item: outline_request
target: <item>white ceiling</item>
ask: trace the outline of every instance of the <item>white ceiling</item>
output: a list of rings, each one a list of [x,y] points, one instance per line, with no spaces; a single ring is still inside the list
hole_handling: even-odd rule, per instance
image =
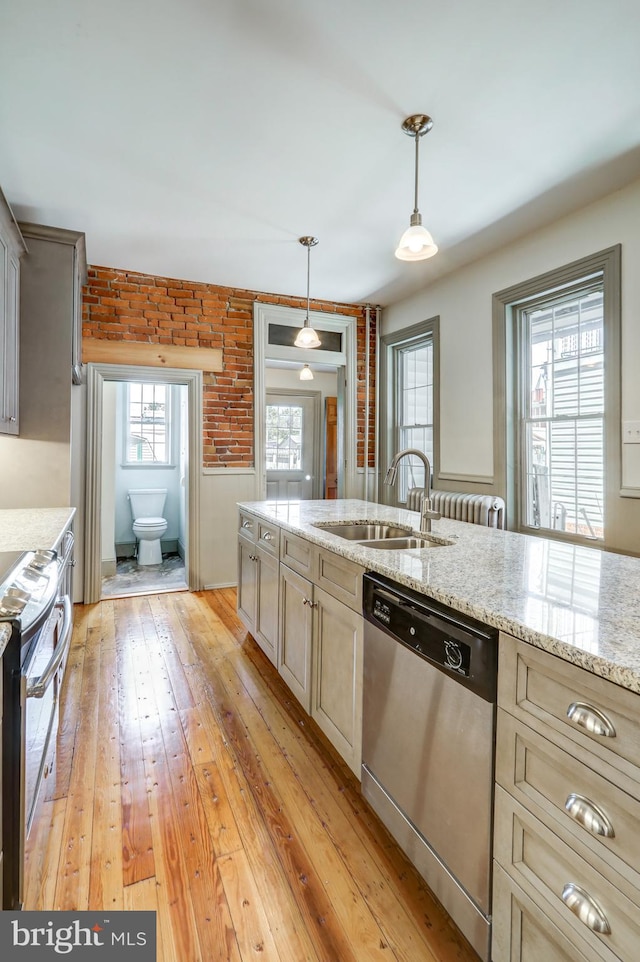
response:
[[[640,3],[636,0],[452,0],[91,0],[31,0],[3,5],[0,22],[0,183],[18,218],[86,231],[89,263],[268,292],[306,293],[306,252],[296,238],[313,233],[321,241],[311,254],[311,296],[388,304],[474,257],[640,176]],[[434,128],[421,142],[420,210],[441,251],[427,262],[401,263],[392,254],[413,208],[414,143],[400,129],[404,117],[420,111],[433,116]]]

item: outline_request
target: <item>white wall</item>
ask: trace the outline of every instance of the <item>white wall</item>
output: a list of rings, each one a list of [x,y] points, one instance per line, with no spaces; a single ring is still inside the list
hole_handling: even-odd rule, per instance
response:
[[[493,479],[492,293],[619,243],[622,249],[622,419],[640,420],[640,378],[637,371],[640,347],[640,180],[632,185],[528,235],[493,254],[449,274],[417,294],[383,310],[382,334],[396,331],[438,314],[440,318],[440,356],[441,472],[451,477],[475,475]],[[621,497],[612,544],[621,550],[640,552],[640,500]],[[622,486],[640,490],[640,445],[622,445]]]
[[[301,381],[299,377],[299,371],[291,369],[271,368],[267,366],[265,374],[265,388],[270,389],[282,389],[308,391],[319,391],[323,399],[328,396],[336,396],[337,389],[335,372],[314,372],[314,379],[310,381]]]

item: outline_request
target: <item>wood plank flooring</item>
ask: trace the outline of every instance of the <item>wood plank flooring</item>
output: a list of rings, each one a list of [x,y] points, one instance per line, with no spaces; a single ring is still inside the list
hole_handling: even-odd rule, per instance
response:
[[[475,962],[477,958],[359,794],[359,784],[293,697],[235,615],[235,591],[229,589],[190,594],[183,592],[105,601],[93,606],[76,606],[76,623],[62,700],[56,772],[47,781],[28,842],[25,909],[154,909],[157,913],[160,962]]]

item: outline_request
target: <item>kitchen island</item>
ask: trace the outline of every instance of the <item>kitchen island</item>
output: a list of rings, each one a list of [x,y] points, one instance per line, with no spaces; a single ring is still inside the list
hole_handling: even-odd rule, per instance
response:
[[[394,550],[374,549],[340,538],[315,525],[361,521],[388,522],[419,531],[418,513],[355,499],[329,501],[245,502],[240,507],[368,569],[384,575],[528,643],[545,650],[635,692],[640,692],[640,559],[596,549],[445,519],[433,522],[432,538],[453,543],[435,548]]]
[[[430,535],[420,534],[418,513],[358,500],[244,503],[239,505],[238,570],[238,613],[296,697],[359,778],[361,761],[363,793],[483,960],[495,962],[563,962],[572,959],[636,961],[640,943],[640,849],[636,829],[640,813],[640,559],[586,547],[445,519],[434,520]],[[371,697],[373,635],[362,615],[362,584],[365,571],[385,576],[387,592],[403,586],[498,630],[496,729],[478,755],[495,763],[495,781],[489,783],[488,826],[471,819],[468,831],[495,830],[482,865],[493,855],[493,892],[489,914],[472,914],[432,869],[430,847],[383,784],[377,794],[365,790],[377,744],[403,706],[401,690],[391,711],[387,697],[393,677],[397,680],[399,659],[387,657],[388,678]],[[408,734],[419,771],[426,771],[438,731],[443,742],[463,733],[472,716],[437,696],[419,718],[413,706],[422,705],[424,689],[411,693],[405,679],[410,719],[399,727]],[[437,782],[426,778],[417,781],[413,796],[430,799],[426,812],[438,811]],[[469,793],[465,786],[447,791],[451,807],[469,808]],[[417,546],[393,550],[385,538],[414,534]],[[357,528],[341,538],[340,526],[355,525],[377,546],[359,542]],[[441,765],[455,769],[460,753],[455,751]],[[400,760],[396,788],[407,784]],[[390,613],[383,603],[376,633]],[[409,754],[392,738],[401,761]],[[396,530],[375,532],[383,524]]]

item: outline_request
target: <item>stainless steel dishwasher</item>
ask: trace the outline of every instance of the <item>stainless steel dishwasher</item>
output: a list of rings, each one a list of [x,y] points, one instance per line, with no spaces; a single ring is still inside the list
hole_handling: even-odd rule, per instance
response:
[[[491,927],[491,860],[498,631],[378,575],[364,575],[364,683],[362,793],[482,959],[489,960]]]

